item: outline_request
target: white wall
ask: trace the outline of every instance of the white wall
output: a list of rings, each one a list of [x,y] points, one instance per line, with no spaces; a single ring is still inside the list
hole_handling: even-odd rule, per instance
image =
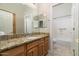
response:
[[[24,26],[25,30],[24,28],[25,33],[32,33],[34,29],[33,28],[34,24],[33,26],[33,17],[37,15],[37,7],[34,5],[31,6],[28,2],[29,8],[28,6],[26,13],[25,11],[24,20],[25,21],[24,24],[25,22]]]
[[[25,32],[28,30],[24,28],[26,28],[24,22],[24,18],[26,18],[26,16],[31,16],[31,18],[32,20],[33,16],[37,15],[37,10],[36,6],[35,6],[31,3],[32,4],[28,3],[23,4],[21,3],[22,4],[18,3],[4,3],[0,4],[0,9],[3,9],[11,12],[16,14],[16,32],[19,33],[24,33]],[[32,26],[33,26],[33,25],[32,24]],[[31,30],[32,30],[32,29],[31,28]],[[30,21],[31,21],[31,20],[30,20]],[[25,30],[26,30],[26,31],[25,31]]]

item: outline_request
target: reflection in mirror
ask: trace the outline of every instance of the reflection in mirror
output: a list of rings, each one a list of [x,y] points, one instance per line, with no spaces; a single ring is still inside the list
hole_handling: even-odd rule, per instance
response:
[[[41,14],[42,15],[38,15],[34,17],[33,22],[33,27],[36,28],[44,28],[48,25],[45,24],[47,23],[45,18],[47,18],[45,16]]]
[[[37,15],[33,17],[33,26],[32,24],[33,28],[33,32],[47,32],[48,28],[47,30],[47,21],[46,17],[48,16],[45,16],[42,14],[38,15]]]
[[[43,28],[43,21],[39,21],[39,27],[42,28]]]
[[[33,21],[34,24],[36,20],[38,23],[38,27],[41,28],[45,28],[47,25],[47,19],[46,18],[48,17],[42,14],[39,15],[36,15],[33,19],[34,23]]]
[[[11,34],[13,34],[14,30],[13,24],[14,24],[13,18],[13,14],[9,12],[4,10],[0,10],[0,35]]]
[[[39,21],[35,20],[33,20],[33,27],[35,28],[39,28]]]

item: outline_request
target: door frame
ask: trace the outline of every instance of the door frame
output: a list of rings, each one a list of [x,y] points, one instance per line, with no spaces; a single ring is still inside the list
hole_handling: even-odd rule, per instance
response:
[[[74,55],[77,56],[79,55],[79,50],[78,52],[79,48],[78,50],[79,41],[78,43],[79,40],[78,35],[79,30],[78,25],[79,20],[78,22],[79,18],[79,3],[73,3],[72,10],[72,17],[74,24],[73,24],[75,29],[74,30],[74,43],[73,41],[74,45]]]

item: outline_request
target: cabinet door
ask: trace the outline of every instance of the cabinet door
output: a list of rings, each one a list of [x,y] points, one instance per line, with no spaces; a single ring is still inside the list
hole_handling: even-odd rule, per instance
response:
[[[40,46],[38,47],[39,49],[38,48],[39,52],[39,56],[43,56],[44,54],[44,42],[38,45]]]
[[[38,46],[34,47],[28,50],[27,52],[27,56],[38,56],[38,47],[36,47]]]
[[[25,56],[25,53],[24,55],[25,52],[21,52],[23,53],[19,53],[18,55],[15,56]]]
[[[48,53],[49,46],[48,45],[48,41],[46,41],[44,45],[44,55],[47,55]]]
[[[25,48],[24,50],[25,46],[24,48],[25,45],[24,45],[17,47],[3,52],[0,54],[3,56],[20,56],[23,55],[21,56],[25,55]]]

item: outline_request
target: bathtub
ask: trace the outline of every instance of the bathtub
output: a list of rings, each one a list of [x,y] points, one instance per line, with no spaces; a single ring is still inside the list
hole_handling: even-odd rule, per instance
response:
[[[73,48],[73,39],[72,38],[64,37],[54,37],[53,40],[54,43],[57,43],[62,45],[66,45],[72,48]]]
[[[55,56],[73,56],[73,44],[71,40],[73,39],[63,37],[59,38],[61,37],[55,37],[57,38],[53,38],[53,52]]]

